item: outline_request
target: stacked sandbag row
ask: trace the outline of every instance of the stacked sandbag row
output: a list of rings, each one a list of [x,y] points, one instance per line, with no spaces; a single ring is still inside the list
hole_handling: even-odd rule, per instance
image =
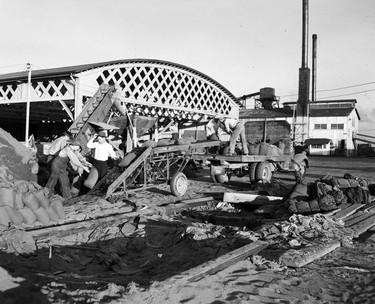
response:
[[[55,222],[61,219],[65,219],[65,212],[62,204],[63,198],[57,195],[55,195],[49,199],[47,197],[48,189],[40,187],[38,184],[32,182],[22,181],[16,181],[13,183],[0,183],[0,225],[9,226],[9,223],[16,225],[26,224],[31,225],[38,221],[43,225],[47,225],[51,222]]]

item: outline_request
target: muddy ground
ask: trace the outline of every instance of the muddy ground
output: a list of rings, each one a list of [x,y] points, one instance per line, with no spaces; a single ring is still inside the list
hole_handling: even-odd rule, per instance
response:
[[[365,233],[350,243],[301,268],[290,268],[283,266],[274,259],[277,252],[271,247],[261,251],[258,255],[245,259],[214,274],[208,275],[197,281],[187,283],[174,278],[180,273],[214,259],[253,241],[251,231],[235,225],[226,225],[225,221],[215,225],[209,222],[209,217],[197,216],[207,214],[218,201],[213,201],[207,206],[196,208],[194,213],[166,214],[164,207],[178,200],[171,195],[167,186],[133,194],[123,203],[136,208],[135,213],[141,215],[137,230],[128,222],[124,224],[121,231],[116,227],[101,227],[95,231],[98,238],[82,236],[83,243],[77,244],[77,239],[51,240],[52,246],[42,246],[31,254],[9,254],[1,251],[0,265],[2,269],[0,303],[7,303],[290,303],[375,303],[375,234]],[[340,177],[348,173],[375,183],[375,162],[373,158],[356,158],[310,157],[310,167],[305,178],[309,181],[315,181],[328,173]],[[204,166],[190,182],[189,192],[182,199],[211,196],[227,191],[245,191],[250,189],[247,177],[233,177],[229,184],[212,184],[208,169]],[[273,177],[280,183],[290,188],[294,183],[293,174],[276,172]],[[257,224],[263,224],[259,218],[252,218],[249,211],[249,217]],[[233,214],[233,209],[223,210],[223,215]],[[112,232],[112,238],[104,238],[103,234]]]

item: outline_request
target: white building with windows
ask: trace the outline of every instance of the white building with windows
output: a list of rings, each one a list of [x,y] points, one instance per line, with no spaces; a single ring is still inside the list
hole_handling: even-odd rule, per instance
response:
[[[348,156],[354,156],[356,152],[356,144],[354,139],[356,138],[358,132],[360,116],[355,106],[357,101],[354,98],[349,100],[319,101],[310,103],[310,107],[308,123],[308,132],[307,137],[314,145],[313,150],[320,154],[318,144],[315,142],[322,142],[322,139],[328,139],[333,145],[337,153]],[[288,102],[283,104],[284,108],[292,110],[295,113],[296,102]],[[295,114],[292,117],[287,119],[291,124],[293,126]],[[321,150],[326,149],[326,144],[321,144]],[[317,141],[311,140],[311,139],[320,139]]]

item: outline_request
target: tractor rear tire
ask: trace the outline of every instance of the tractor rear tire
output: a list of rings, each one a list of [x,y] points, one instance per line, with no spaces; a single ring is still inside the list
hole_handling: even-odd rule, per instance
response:
[[[256,181],[256,168],[258,163],[256,162],[251,162],[253,163],[249,163],[249,178],[251,183],[255,181]]]
[[[272,178],[272,173],[271,164],[267,161],[263,161],[265,162],[261,162],[256,166],[255,179],[259,181],[266,182],[270,182]]]

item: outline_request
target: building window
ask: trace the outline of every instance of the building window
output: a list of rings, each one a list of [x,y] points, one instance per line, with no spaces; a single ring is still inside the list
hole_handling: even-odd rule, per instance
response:
[[[323,145],[321,144],[313,144],[312,143],[311,148],[316,149],[323,149]]]
[[[344,124],[331,124],[331,129],[336,129],[343,130],[344,128]]]
[[[327,124],[314,124],[314,129],[318,130],[321,129],[327,129]]]

